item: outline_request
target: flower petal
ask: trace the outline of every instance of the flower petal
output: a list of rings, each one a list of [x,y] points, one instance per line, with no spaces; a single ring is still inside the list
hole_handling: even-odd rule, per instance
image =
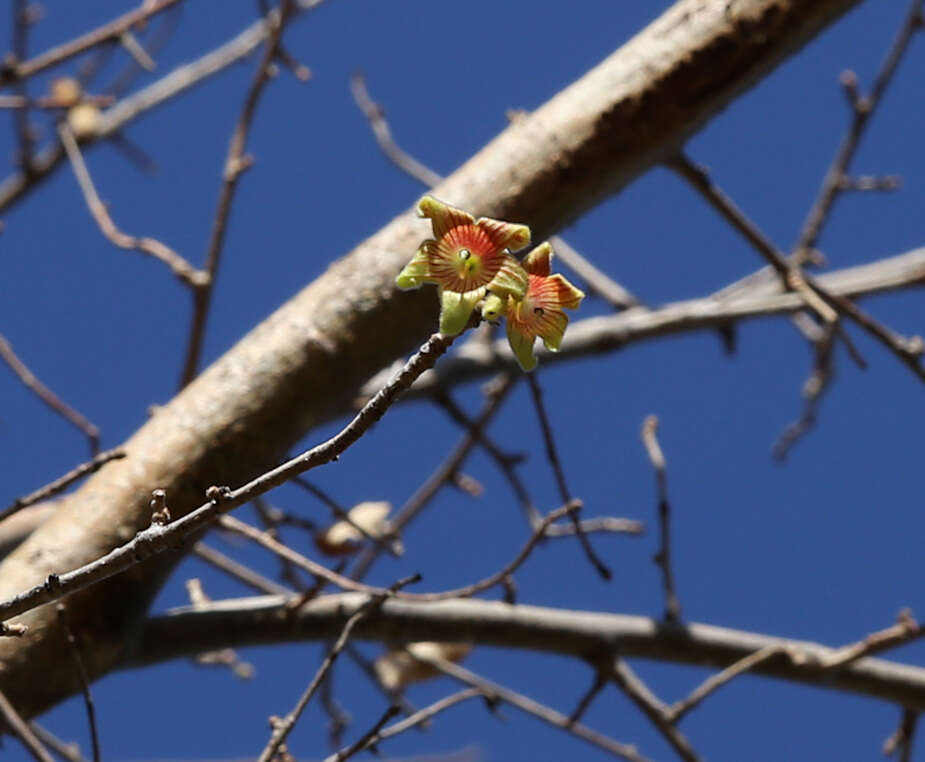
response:
[[[486,232],[496,247],[500,249],[507,248],[515,252],[529,245],[531,236],[529,226],[510,223],[483,217],[475,223]]]
[[[585,293],[571,284],[562,274],[556,274],[544,280],[544,291],[548,294],[552,292],[550,298],[562,308],[577,309],[585,295]]]
[[[565,331],[568,323],[568,317],[563,311],[547,311],[539,320],[536,327],[538,335],[542,337],[545,347],[551,351],[558,351]]]
[[[418,289],[422,283],[434,281],[430,262],[433,248],[437,243],[432,240],[426,240],[419,248],[412,259],[403,269],[396,278],[396,285],[403,290]]]
[[[439,330],[443,335],[455,335],[461,332],[465,327],[477,302],[483,297],[485,289],[482,288],[467,292],[457,292],[445,290],[441,290],[441,310]]]
[[[551,244],[547,241],[542,243],[534,249],[526,256],[522,262],[524,269],[530,274],[540,276],[548,276],[550,271],[550,265],[553,252]]]
[[[474,223],[474,218],[471,214],[450,206],[429,195],[425,195],[418,203],[417,208],[420,216],[431,219],[435,238],[440,239],[449,231],[455,227]]]
[[[507,321],[507,335],[511,349],[523,371],[531,371],[537,366],[537,360],[533,353],[533,348],[535,341],[535,336],[526,334],[519,331],[512,321]]]
[[[514,258],[506,254],[500,269],[488,285],[489,292],[503,296],[510,295],[518,299],[523,298],[528,285],[528,277],[526,272]]]

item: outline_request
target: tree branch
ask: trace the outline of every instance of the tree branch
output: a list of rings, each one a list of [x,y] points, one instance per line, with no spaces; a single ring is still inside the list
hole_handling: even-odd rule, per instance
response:
[[[724,668],[764,649],[777,648],[781,651],[751,666],[751,673],[882,699],[918,711],[925,709],[925,668],[900,664],[876,658],[863,658],[832,670],[823,666],[838,650],[807,641],[794,640],[697,623],[675,624],[639,616],[576,611],[479,600],[452,600],[433,603],[394,599],[385,601],[380,609],[355,627],[354,638],[389,642],[454,641],[556,653],[606,663],[616,648],[620,656]],[[285,642],[317,641],[337,636],[346,621],[369,597],[361,593],[346,593],[316,598],[293,611],[287,608],[296,597],[267,596],[212,602],[196,608],[181,608],[148,620],[136,647],[120,666],[124,668],[148,665],[220,647],[237,647]]]

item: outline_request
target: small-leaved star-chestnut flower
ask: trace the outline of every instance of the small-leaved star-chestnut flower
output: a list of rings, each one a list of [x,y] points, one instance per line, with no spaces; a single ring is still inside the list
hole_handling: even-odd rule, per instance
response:
[[[485,300],[481,314],[485,319],[494,320],[502,316],[507,318],[507,336],[513,352],[523,370],[530,371],[538,364],[533,351],[536,337],[540,337],[549,351],[558,351],[568,322],[568,316],[563,312],[563,308],[576,309],[586,294],[574,286],[561,274],[550,275],[551,245],[545,241],[526,256],[522,263],[528,275],[528,286],[523,298],[492,293]]]
[[[527,287],[527,274],[510,252],[523,248],[531,242],[529,227],[483,217],[477,220],[470,214],[445,204],[430,196],[424,196],[417,205],[420,216],[431,219],[434,237],[424,241],[411,261],[396,278],[397,287],[405,290],[418,288],[422,283],[438,284],[441,302],[440,333],[454,336],[464,329],[477,302],[489,292],[496,295],[522,297]]]

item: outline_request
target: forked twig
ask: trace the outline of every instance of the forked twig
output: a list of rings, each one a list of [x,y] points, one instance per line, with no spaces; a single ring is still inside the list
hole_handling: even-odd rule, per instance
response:
[[[270,762],[295,725],[297,721],[327,675],[346,644],[355,626],[387,598],[405,586],[417,582],[421,575],[415,575],[395,583],[386,590],[370,597],[369,601],[348,618],[340,634],[307,687],[291,712],[276,721],[270,739],[258,758],[258,762]],[[382,721],[383,725],[399,711],[398,707],[391,707],[388,716]]]
[[[194,267],[178,253],[154,238],[133,236],[120,231],[109,214],[106,204],[100,199],[76,139],[67,124],[63,123],[58,128],[59,137],[68,157],[90,213],[105,237],[119,248],[138,251],[164,263],[181,282],[194,289],[204,287],[210,280],[209,274]]]

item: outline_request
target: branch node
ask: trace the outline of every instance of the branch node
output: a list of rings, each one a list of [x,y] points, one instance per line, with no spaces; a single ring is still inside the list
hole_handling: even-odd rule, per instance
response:
[[[152,525],[165,526],[171,521],[171,515],[166,502],[166,491],[162,489],[155,489],[152,493],[152,498],[150,502],[150,506],[152,511],[151,519]]]

